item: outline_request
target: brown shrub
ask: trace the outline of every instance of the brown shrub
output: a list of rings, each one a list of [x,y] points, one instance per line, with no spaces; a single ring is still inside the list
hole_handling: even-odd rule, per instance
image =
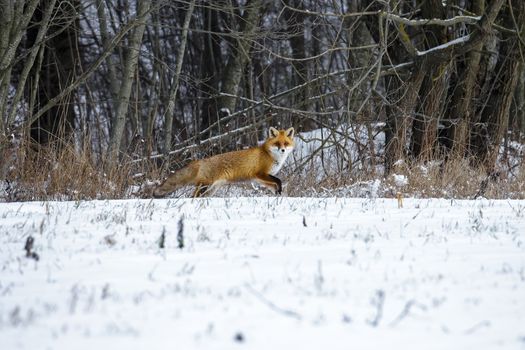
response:
[[[9,140],[0,140],[1,162],[0,166],[1,174],[0,185],[4,182],[4,189],[0,188],[0,199],[11,201],[34,200],[68,200],[130,198],[151,180],[159,180],[168,173],[165,164],[158,160],[134,161],[128,156],[115,166],[108,166],[100,157],[93,154],[89,147],[77,148],[70,144],[58,143],[42,147],[26,142],[14,143]],[[290,196],[329,196],[368,197],[372,196],[393,197],[400,191],[404,197],[476,198],[480,196],[490,198],[525,198],[525,166],[521,165],[507,171],[503,170],[488,174],[485,168],[472,166],[467,159],[457,159],[446,162],[418,162],[397,164],[391,175],[384,177],[368,171],[341,172],[327,175],[322,168],[311,162],[300,171],[294,170],[294,164],[290,163],[279,176],[285,184],[285,193]],[[219,193],[227,196],[248,195],[267,195],[266,191],[255,191],[248,186]],[[399,178],[406,179],[406,184],[400,183]],[[172,166],[178,169],[184,162]]]

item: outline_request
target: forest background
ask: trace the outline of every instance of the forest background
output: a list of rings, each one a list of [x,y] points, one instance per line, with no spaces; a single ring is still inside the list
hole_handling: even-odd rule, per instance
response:
[[[0,0],[0,195],[6,200],[48,199],[119,198],[129,196],[134,185],[159,179],[193,159],[254,145],[266,137],[268,126],[297,128],[299,150],[286,169],[289,195],[327,194],[357,195],[355,184],[366,184],[368,191],[380,181],[382,196],[394,195],[399,190],[420,196],[486,197],[524,197],[525,173],[523,168],[525,124],[525,3],[521,0],[472,0],[324,1],[298,0],[158,1]]]

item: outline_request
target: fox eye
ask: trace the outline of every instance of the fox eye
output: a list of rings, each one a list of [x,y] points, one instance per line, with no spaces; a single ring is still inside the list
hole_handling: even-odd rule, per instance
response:
[[[288,147],[289,146],[289,142],[284,142],[284,147]]]

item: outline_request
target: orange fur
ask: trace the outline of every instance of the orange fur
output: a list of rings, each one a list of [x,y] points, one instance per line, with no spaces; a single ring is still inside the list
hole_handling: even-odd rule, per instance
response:
[[[222,185],[226,183],[255,180],[279,193],[282,191],[281,181],[272,174],[278,170],[293,147],[293,139],[294,129],[280,130],[270,128],[269,138],[260,146],[244,150],[230,152],[213,156],[209,158],[193,161],[185,167],[172,174],[159,186],[153,190],[153,196],[162,197],[185,185],[195,185],[196,189],[194,193],[195,197],[208,194],[212,194]]]

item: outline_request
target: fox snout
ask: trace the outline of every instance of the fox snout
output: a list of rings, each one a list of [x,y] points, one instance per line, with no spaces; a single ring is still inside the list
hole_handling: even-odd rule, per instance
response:
[[[288,153],[293,149],[293,147],[280,145],[275,145],[271,147],[270,146],[270,150],[274,155],[279,157],[284,156]]]

